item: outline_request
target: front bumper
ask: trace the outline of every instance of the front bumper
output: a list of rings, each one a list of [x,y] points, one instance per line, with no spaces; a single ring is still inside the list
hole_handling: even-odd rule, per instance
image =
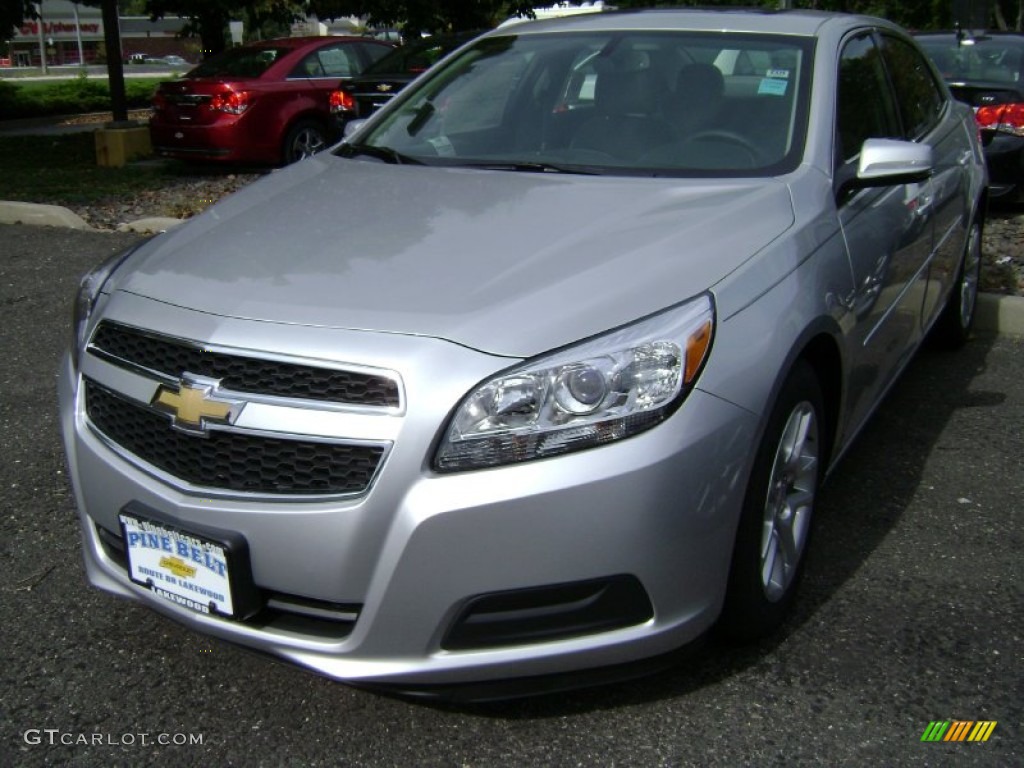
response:
[[[509,363],[441,341],[326,329],[266,328],[259,330],[271,349],[305,350],[310,358],[324,358],[313,350],[345,349],[347,358],[400,371],[408,394],[406,411],[387,420],[393,447],[371,489],[357,498],[255,499],[178,486],[115,450],[87,423],[80,375],[65,358],[59,384],[62,429],[82,528],[86,571],[93,585],[140,602],[196,630],[284,658],[336,679],[364,684],[441,685],[546,675],[627,663],[664,654],[698,637],[714,623],[721,605],[756,420],[747,412],[697,389],[668,421],[641,435],[597,449],[491,470],[438,475],[429,470],[434,442],[454,404],[473,384]],[[187,524],[238,532],[248,543],[253,581],[265,597],[287,610],[264,612],[245,622],[196,613],[166,600],[130,580],[116,549],[117,515],[129,503]],[[518,615],[538,616],[531,594],[553,606],[564,593],[567,609],[630,613],[622,601],[647,599],[648,610],[635,612],[631,623],[597,621],[574,631],[515,635]],[[123,320],[144,315],[153,327],[172,328],[183,337],[209,340],[209,317],[126,297],[115,305]],[[447,639],[480,598],[512,607],[505,614],[512,640],[479,633],[452,649]],[[217,330],[217,343],[244,348],[253,331],[251,322],[224,320]],[[331,622],[302,621],[287,612],[288,601],[339,611]],[[615,606],[588,598],[585,585],[618,585],[631,583]],[[82,373],[110,384],[120,373],[83,354]],[[359,421],[322,417],[319,421],[357,425]]]

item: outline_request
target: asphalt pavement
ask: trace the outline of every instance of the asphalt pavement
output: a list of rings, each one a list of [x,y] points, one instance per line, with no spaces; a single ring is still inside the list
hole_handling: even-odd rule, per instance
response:
[[[0,586],[0,765],[489,766],[943,766],[1011,766],[1024,764],[1024,612],[1020,517],[1024,501],[1024,339],[980,334],[957,354],[923,349],[834,474],[822,495],[807,577],[793,618],[771,642],[741,649],[710,645],[656,676],[600,688],[485,706],[445,706],[392,698],[340,685],[186,630],[149,611],[85,585],[77,522],[63,466],[55,402],[55,370],[69,334],[71,301],[80,273],[139,236],[0,224],[0,306],[4,308],[0,353],[0,548],[3,576]],[[997,724],[986,742],[923,742],[922,737],[932,721],[993,721]]]

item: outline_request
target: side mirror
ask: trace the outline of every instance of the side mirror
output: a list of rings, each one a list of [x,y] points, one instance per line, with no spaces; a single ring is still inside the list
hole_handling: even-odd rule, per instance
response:
[[[349,121],[344,125],[343,132],[343,140],[348,140],[353,135],[361,129],[366,122],[366,119],[356,119]]]
[[[888,139],[868,139],[863,143],[857,173],[857,180],[865,186],[886,185],[925,181],[931,174],[934,166],[932,146],[926,144]]]
[[[934,166],[933,151],[930,145],[891,139],[867,139],[862,146],[855,175],[848,170],[836,176],[836,199],[840,200],[859,189],[920,182],[927,180],[932,173]]]

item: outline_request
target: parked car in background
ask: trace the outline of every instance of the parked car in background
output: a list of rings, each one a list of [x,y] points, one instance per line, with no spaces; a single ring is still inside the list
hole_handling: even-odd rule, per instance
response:
[[[1024,35],[1009,33],[989,33],[973,36],[950,32],[949,33],[917,35],[917,41],[934,62],[956,98],[969,104],[975,109],[975,117],[980,130],[990,178],[990,192],[993,198],[1024,200]]]
[[[186,68],[191,66],[189,62],[181,56],[175,55],[168,55],[162,58],[162,63],[173,68]]]
[[[391,99],[412,80],[453,50],[477,36],[477,32],[446,36],[434,36],[409,43],[397,48],[368,67],[363,73],[340,85],[339,89],[331,97],[331,110],[342,124],[352,119],[365,119]]]
[[[584,683],[597,668],[650,661],[713,630],[744,640],[766,636],[784,621],[800,582],[822,483],[926,337],[964,344],[974,316],[986,195],[984,161],[970,108],[954,100],[919,48],[898,26],[880,19],[819,13],[666,10],[587,15],[510,25],[485,34],[425,73],[335,149],[268,176],[168,233],[135,245],[84,277],[76,300],[72,346],[58,375],[61,422],[90,581],[193,628],[353,683],[421,693],[452,693],[452,684],[523,679],[534,688]],[[135,627],[126,642],[147,642]]]
[[[339,79],[351,78],[393,49],[389,44],[360,37],[315,37],[311,38],[284,38],[241,46],[202,62],[180,79],[160,83],[153,100],[154,111],[149,124],[154,151],[163,156],[228,163],[288,164],[327,148],[338,134],[330,109],[330,93],[337,88]]]

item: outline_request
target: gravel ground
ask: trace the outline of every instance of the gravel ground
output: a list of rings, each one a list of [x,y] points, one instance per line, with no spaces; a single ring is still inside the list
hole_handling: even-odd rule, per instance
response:
[[[213,203],[264,175],[250,170],[230,171],[218,168],[196,168],[191,174],[169,179],[163,188],[150,190],[132,199],[115,199],[85,206],[72,206],[72,210],[96,228],[113,230],[123,223],[151,216],[185,218],[196,215]],[[985,258],[981,283],[982,290],[994,293],[1024,295],[1024,205],[1011,206],[993,206],[986,225],[984,247]]]

